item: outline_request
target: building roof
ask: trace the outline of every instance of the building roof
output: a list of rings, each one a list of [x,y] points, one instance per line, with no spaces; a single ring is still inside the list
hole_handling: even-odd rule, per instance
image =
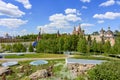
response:
[[[103,33],[106,31],[103,29],[103,28],[99,31]]]
[[[108,27],[108,31],[106,31],[106,34],[109,34],[114,35],[114,34],[110,29],[110,27]]]

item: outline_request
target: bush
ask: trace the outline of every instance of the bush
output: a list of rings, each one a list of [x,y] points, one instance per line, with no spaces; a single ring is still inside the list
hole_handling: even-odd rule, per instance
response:
[[[88,70],[89,80],[120,80],[120,74],[119,76],[120,72],[120,62],[118,61],[112,61],[110,62],[106,62],[100,65],[98,65],[94,68],[89,71]]]

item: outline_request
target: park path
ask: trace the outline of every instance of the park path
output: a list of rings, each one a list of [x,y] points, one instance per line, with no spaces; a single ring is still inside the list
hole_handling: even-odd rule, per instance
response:
[[[91,55],[94,57],[100,57],[107,58],[113,60],[120,60],[119,58],[109,57],[109,56],[97,55]]]

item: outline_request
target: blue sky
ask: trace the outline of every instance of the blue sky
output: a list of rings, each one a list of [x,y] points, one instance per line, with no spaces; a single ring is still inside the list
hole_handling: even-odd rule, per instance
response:
[[[6,33],[8,33],[11,35],[21,35],[34,33],[34,34],[38,33],[38,32],[41,27],[42,33],[54,33],[58,31],[56,30],[60,30],[61,33],[71,33],[73,29],[74,26],[78,26],[80,22],[82,29],[86,30],[85,31],[85,33],[91,33],[95,31],[99,31],[103,27],[106,31],[109,26],[110,26],[112,31],[116,30],[120,30],[120,0],[53,0],[55,1],[51,0],[0,0],[0,36],[2,36]]]

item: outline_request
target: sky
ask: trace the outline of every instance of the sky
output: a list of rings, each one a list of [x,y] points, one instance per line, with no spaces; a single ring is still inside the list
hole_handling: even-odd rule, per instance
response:
[[[119,30],[120,30],[120,0],[0,0],[0,36],[4,36],[7,33],[11,35],[12,36],[30,34],[37,34],[41,28],[41,30],[42,33],[55,33],[59,30],[60,33],[72,33],[74,26],[76,27],[80,24],[82,29],[86,31],[84,32],[87,34],[93,33],[91,32],[100,31],[102,27],[103,28],[106,30],[110,27],[112,31]]]

